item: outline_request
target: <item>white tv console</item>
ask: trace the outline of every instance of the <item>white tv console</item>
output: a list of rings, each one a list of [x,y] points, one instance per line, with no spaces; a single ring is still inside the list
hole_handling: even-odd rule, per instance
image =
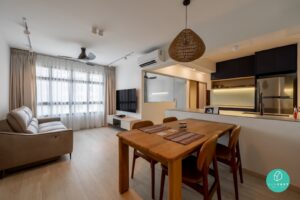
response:
[[[121,128],[127,130],[131,130],[132,124],[137,121],[140,121],[140,119],[135,118],[127,116],[126,116],[122,118],[118,117],[115,115],[108,115],[107,118],[107,123],[115,127]]]

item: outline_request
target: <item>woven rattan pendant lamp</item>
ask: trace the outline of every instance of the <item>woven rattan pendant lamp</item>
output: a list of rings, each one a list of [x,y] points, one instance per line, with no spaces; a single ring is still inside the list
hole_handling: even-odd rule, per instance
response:
[[[176,61],[181,62],[190,62],[195,60],[201,57],[204,53],[206,48],[204,43],[202,39],[192,30],[188,28],[187,27],[187,8],[190,3],[190,0],[183,0],[183,4],[186,8],[186,20],[185,29],[180,32],[176,37],[171,44],[169,48],[169,53],[170,57]]]

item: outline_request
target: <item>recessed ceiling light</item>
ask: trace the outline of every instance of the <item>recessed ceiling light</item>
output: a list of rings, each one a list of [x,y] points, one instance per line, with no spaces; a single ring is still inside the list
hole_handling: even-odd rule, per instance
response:
[[[103,36],[103,32],[105,32],[103,30],[95,26],[93,26],[92,29],[92,33],[99,36]]]

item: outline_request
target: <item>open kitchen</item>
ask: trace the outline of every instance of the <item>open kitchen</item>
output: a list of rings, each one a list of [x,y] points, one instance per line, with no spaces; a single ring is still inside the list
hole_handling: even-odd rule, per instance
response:
[[[216,72],[211,75],[212,83],[212,88],[210,94],[210,106],[207,106],[203,109],[170,109],[166,111],[166,116],[175,116],[179,119],[183,119],[190,118],[204,120],[238,124],[242,126],[240,138],[241,156],[242,154],[243,169],[258,176],[263,177],[275,166],[289,171],[291,178],[291,184],[296,187],[300,186],[300,174],[299,170],[300,164],[299,159],[295,159],[300,151],[299,143],[300,121],[297,116],[299,103],[299,77],[299,71],[297,68],[299,61],[299,45],[295,44],[289,45],[257,52],[253,55],[225,61],[217,63],[216,68]],[[222,138],[224,144],[228,142],[228,138]]]

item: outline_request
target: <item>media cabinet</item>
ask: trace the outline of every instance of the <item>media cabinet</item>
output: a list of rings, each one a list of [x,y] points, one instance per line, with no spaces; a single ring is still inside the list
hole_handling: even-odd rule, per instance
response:
[[[131,130],[132,124],[137,121],[140,121],[140,119],[135,118],[127,116],[126,116],[122,118],[115,115],[108,115],[107,118],[107,123],[112,126],[115,127],[127,130]]]

